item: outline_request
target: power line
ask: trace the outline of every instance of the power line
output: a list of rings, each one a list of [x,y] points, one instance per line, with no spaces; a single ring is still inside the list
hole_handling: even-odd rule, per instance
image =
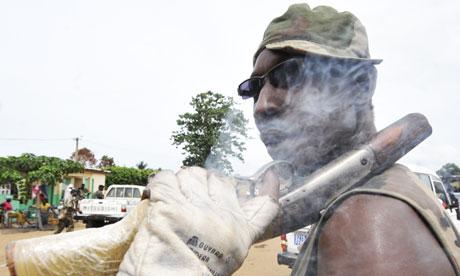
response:
[[[73,140],[76,138],[0,138],[1,141],[60,141],[69,140]]]
[[[35,141],[42,142],[65,141],[71,141],[71,140],[75,141],[76,147],[74,151],[76,156],[78,149],[79,151],[80,143],[78,142],[83,142],[91,144],[97,146],[109,149],[115,150],[119,150],[127,152],[135,153],[154,154],[148,150],[142,149],[126,148],[122,146],[115,146],[104,143],[90,139],[91,140],[78,136],[80,137],[62,138],[35,138],[13,137],[0,137],[0,141]]]

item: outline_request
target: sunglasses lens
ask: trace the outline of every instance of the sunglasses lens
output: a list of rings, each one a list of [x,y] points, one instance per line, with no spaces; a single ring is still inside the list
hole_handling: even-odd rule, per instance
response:
[[[261,79],[257,78],[252,78],[245,81],[239,85],[238,90],[238,94],[244,99],[250,98],[252,97],[256,97],[262,88],[263,82]]]
[[[302,64],[302,60],[294,59],[285,62],[281,64],[276,68],[268,74],[269,81],[274,87],[278,88],[287,89],[300,83],[303,79]]]
[[[302,82],[305,78],[304,73],[303,59],[295,58],[296,59],[291,59],[281,63],[273,68],[272,70],[265,75],[260,77],[254,77],[247,80],[240,84],[238,88],[238,94],[244,99],[253,98],[257,101],[258,96],[265,82],[265,78],[267,78],[272,86],[276,88],[287,89],[296,85]]]

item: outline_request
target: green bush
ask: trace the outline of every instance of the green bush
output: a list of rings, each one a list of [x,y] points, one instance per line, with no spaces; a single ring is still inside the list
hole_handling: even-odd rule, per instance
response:
[[[109,168],[108,167],[109,172],[106,178],[106,187],[107,187],[113,184],[123,184],[142,185],[146,185],[148,181],[148,177],[152,174],[156,174],[159,170],[147,169],[142,169],[126,167],[118,166],[114,166]]]

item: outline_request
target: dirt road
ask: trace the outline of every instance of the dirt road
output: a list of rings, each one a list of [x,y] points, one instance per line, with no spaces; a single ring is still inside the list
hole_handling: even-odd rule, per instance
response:
[[[280,241],[279,237],[257,244],[253,245],[250,251],[248,256],[242,266],[233,276],[254,276],[258,275],[269,276],[286,276],[290,275],[291,271],[287,266],[281,266],[277,264],[277,253],[281,250]]]
[[[290,274],[290,270],[285,266],[278,266],[276,259],[276,255],[280,248],[280,242],[279,237],[265,242],[254,245],[251,249],[243,265],[234,275],[239,276],[254,276],[258,275],[271,276],[286,276]],[[52,230],[40,231],[36,231],[36,229],[0,229],[0,276],[9,275],[5,262],[5,253],[4,248],[8,242],[18,240],[54,234]],[[80,223],[76,223],[76,231],[84,229],[84,226]]]

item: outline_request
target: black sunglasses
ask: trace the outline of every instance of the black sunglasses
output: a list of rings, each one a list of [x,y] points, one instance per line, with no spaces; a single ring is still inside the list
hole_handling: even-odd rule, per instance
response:
[[[259,94],[267,79],[273,87],[278,88],[287,89],[297,85],[302,82],[304,73],[304,58],[291,58],[272,67],[268,72],[261,76],[252,77],[242,82],[238,87],[238,95],[245,99],[253,97],[256,101]]]

